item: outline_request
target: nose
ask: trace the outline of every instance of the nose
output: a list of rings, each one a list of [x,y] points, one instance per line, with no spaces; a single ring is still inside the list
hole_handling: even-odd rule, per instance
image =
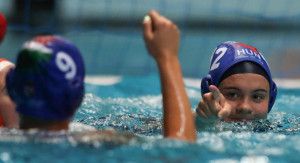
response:
[[[252,112],[250,100],[247,98],[245,98],[241,100],[240,103],[237,108],[236,111],[237,114],[242,114],[247,115],[252,114],[253,110]]]

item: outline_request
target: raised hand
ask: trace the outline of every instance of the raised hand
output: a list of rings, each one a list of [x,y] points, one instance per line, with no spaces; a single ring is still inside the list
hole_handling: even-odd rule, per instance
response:
[[[210,85],[209,88],[210,92],[205,94],[204,94],[203,98],[196,109],[197,114],[205,121],[213,121],[219,118],[221,119],[225,119],[230,115],[232,110],[229,104],[227,103],[225,98],[218,88],[214,85]]]
[[[169,138],[183,140],[193,142],[196,140],[196,133],[193,114],[192,114],[190,105],[189,100],[185,91],[180,64],[178,59],[179,37],[179,31],[176,25],[166,18],[162,16],[156,11],[150,11],[145,18],[143,23],[144,31],[144,38],[146,46],[150,54],[152,55],[156,62],[158,67],[161,81],[161,88],[163,99],[163,129],[164,137]]]
[[[158,61],[168,59],[171,57],[177,57],[178,53],[179,43],[179,31],[176,25],[166,18],[155,11],[150,11],[149,13],[144,19],[143,25],[144,29],[144,38],[146,45],[147,48],[149,52],[154,58],[154,59]]]

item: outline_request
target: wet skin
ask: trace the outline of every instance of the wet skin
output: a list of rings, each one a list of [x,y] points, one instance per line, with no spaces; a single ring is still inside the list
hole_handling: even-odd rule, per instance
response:
[[[198,115],[204,120],[215,120],[217,117],[226,121],[238,121],[258,119],[266,118],[268,112],[269,98],[269,93],[270,89],[268,80],[261,75],[250,73],[245,73],[243,74],[235,74],[228,77],[221,82],[218,87],[211,85],[209,88],[210,92],[205,94],[199,104],[197,110]]]
[[[249,73],[243,74],[235,74],[230,76],[224,80],[220,83],[219,88],[221,92],[224,96],[226,100],[231,107],[232,108],[231,113],[225,120],[241,120],[258,119],[265,118],[268,112],[269,98],[269,84],[267,80],[263,76],[255,74]]]
[[[10,66],[7,66],[0,71],[0,117],[1,115],[4,121],[4,126],[10,128],[18,128],[19,118],[17,113],[15,109],[16,106],[7,93],[5,79],[8,72],[15,66],[12,65],[8,65]]]

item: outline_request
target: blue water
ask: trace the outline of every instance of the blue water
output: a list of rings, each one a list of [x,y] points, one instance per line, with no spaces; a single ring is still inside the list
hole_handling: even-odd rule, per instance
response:
[[[253,161],[260,162],[299,162],[300,158],[297,156],[300,151],[300,119],[298,107],[300,103],[300,89],[286,89],[280,88],[278,99],[272,111],[269,115],[267,120],[263,120],[255,122],[248,122],[232,123],[218,122],[216,125],[200,129],[198,127],[198,136],[196,144],[192,144],[171,140],[166,140],[162,138],[161,129],[161,119],[162,115],[160,90],[158,76],[154,74],[143,76],[123,76],[122,81],[116,84],[107,86],[91,84],[86,83],[86,91],[85,100],[74,118],[74,121],[83,123],[94,127],[98,129],[113,128],[119,131],[135,133],[142,141],[133,141],[128,144],[118,145],[108,144],[99,142],[85,143],[78,143],[71,140],[67,133],[62,132],[41,138],[34,133],[27,133],[25,136],[21,131],[2,129],[0,133],[0,162],[201,162],[249,162]],[[194,108],[200,98],[200,94],[198,88],[187,84],[187,91]]]

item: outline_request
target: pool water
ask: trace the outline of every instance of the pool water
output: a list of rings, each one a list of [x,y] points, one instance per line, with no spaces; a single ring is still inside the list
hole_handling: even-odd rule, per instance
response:
[[[294,88],[295,89],[279,88],[278,98],[273,109],[266,120],[250,122],[237,122],[233,123],[219,122],[213,126],[202,128],[198,127],[198,136],[196,144],[192,144],[171,140],[162,139],[162,126],[161,122],[162,110],[159,80],[157,73],[143,76],[123,76],[105,83],[101,80],[97,81],[86,80],[86,93],[84,101],[74,118],[74,121],[95,127],[100,130],[110,128],[123,132],[135,133],[142,141],[132,141],[127,144],[117,145],[98,142],[88,143],[79,143],[69,138],[68,133],[63,132],[55,133],[46,136],[34,133],[24,133],[18,130],[0,129],[0,162],[231,162],[299,162],[298,154],[300,151],[300,118],[298,109],[300,102],[300,89]],[[186,79],[186,89],[193,107],[194,108],[201,96],[198,86],[201,80],[193,79]]]

